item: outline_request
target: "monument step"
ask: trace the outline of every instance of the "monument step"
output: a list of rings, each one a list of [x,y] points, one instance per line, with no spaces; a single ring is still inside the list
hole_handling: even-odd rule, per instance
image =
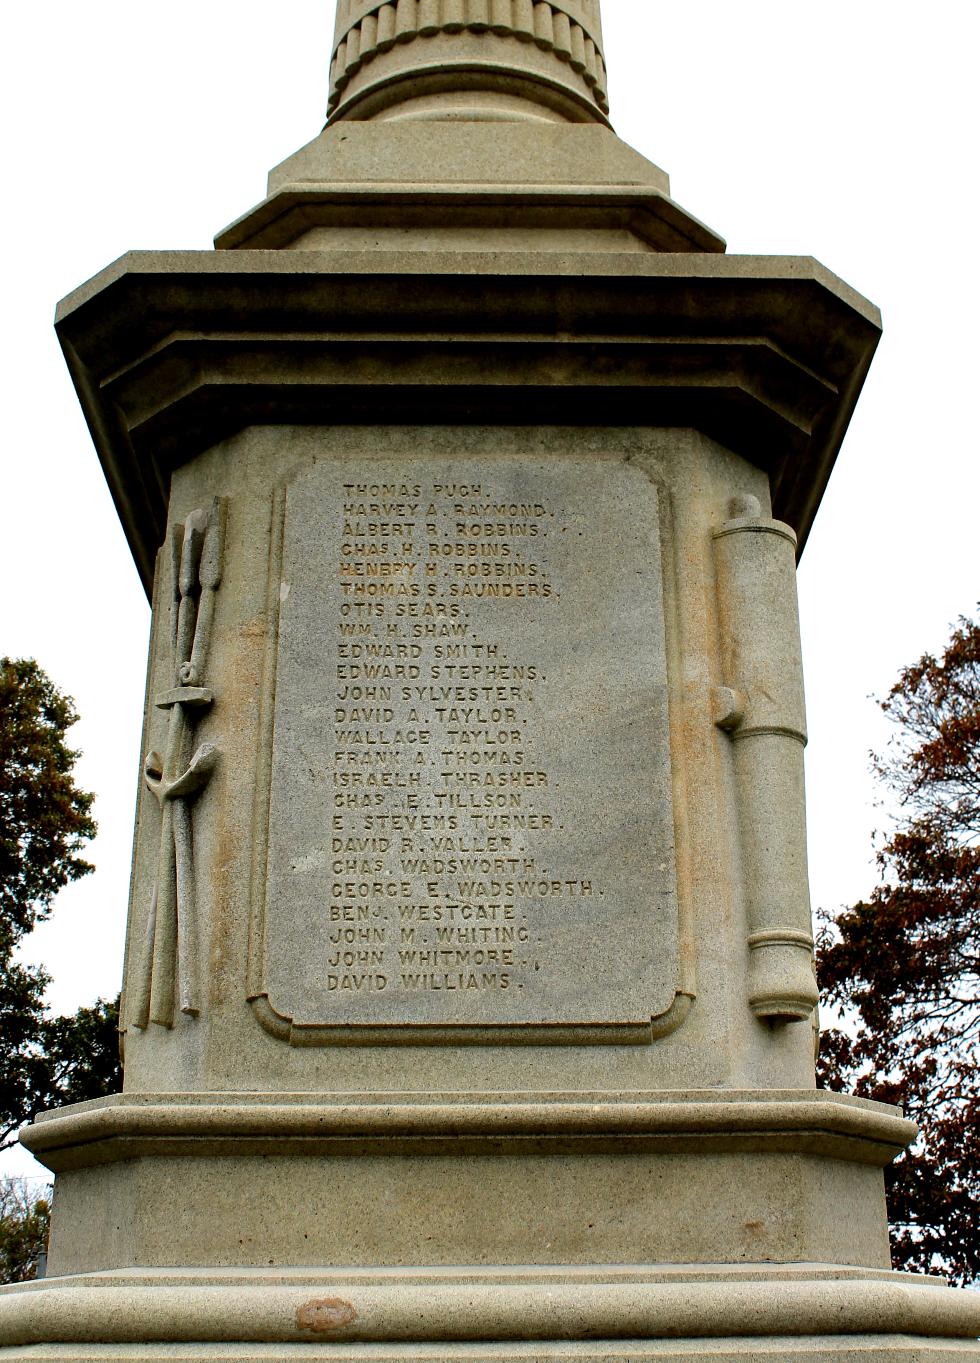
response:
[[[749,1340],[595,1341],[579,1344],[458,1345],[448,1348],[411,1345],[377,1346],[346,1346],[334,1344],[250,1345],[39,1346],[2,1352],[4,1363],[192,1363],[636,1363],[646,1359],[658,1363],[688,1363],[698,1359],[710,1363],[824,1363],[966,1363],[980,1356],[976,1342],[873,1335],[847,1338],[824,1336],[802,1340],[785,1336]]]
[[[42,1358],[58,1360],[180,1358],[201,1363],[218,1358],[397,1359],[566,1360],[706,1358],[716,1360],[782,1359],[834,1360],[851,1358],[980,1359],[980,1295],[958,1292],[924,1277],[830,1265],[672,1266],[611,1268],[461,1268],[429,1271],[364,1269],[166,1270],[125,1271],[51,1279],[0,1290],[0,1360]]]

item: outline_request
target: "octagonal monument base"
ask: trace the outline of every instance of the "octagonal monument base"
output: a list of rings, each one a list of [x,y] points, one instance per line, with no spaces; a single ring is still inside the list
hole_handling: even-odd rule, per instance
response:
[[[954,1291],[931,1279],[889,1272],[880,1170],[908,1138],[909,1126],[893,1108],[822,1092],[792,1090],[765,1094],[688,1092],[515,1095],[345,1095],[148,1095],[102,1099],[44,1116],[24,1139],[58,1174],[58,1207],[49,1266],[60,1276],[0,1290],[0,1355],[5,1363],[29,1359],[63,1363],[242,1360],[490,1361],[737,1360],[980,1360],[980,1294]],[[196,1249],[210,1266],[188,1264]]]

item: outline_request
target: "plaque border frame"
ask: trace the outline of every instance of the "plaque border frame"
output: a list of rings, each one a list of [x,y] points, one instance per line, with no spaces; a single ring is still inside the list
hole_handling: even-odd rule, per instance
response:
[[[641,458],[616,459],[639,468],[657,490],[667,689],[667,698],[677,917],[677,978],[671,1005],[647,1023],[458,1023],[297,1023],[292,1016],[279,1012],[271,1001],[265,978],[265,938],[273,744],[287,494],[297,469],[275,486],[270,505],[264,641],[252,817],[252,841],[250,862],[246,998],[257,1021],[269,1035],[294,1047],[359,1046],[648,1045],[675,1032],[687,1020],[697,996],[693,962],[693,907],[684,889],[687,846],[682,840],[679,808],[684,799],[683,765],[677,742],[677,726],[672,721],[679,628],[677,617],[677,582],[670,491]]]

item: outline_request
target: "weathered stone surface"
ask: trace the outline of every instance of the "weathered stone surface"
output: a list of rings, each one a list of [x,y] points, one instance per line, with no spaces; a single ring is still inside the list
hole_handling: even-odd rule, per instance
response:
[[[258,929],[267,874],[261,863],[261,811],[268,811],[270,739],[282,574],[269,570],[285,492],[307,469],[336,460],[409,466],[413,460],[545,463],[592,463],[600,480],[646,477],[656,489],[660,520],[670,711],[671,773],[681,945],[678,1014],[657,1020],[656,1045],[500,1045],[482,1028],[478,1045],[440,1043],[412,1049],[411,1081],[422,1089],[507,1090],[603,1089],[614,1077],[617,1088],[806,1087],[813,1081],[810,1028],[760,1028],[744,1006],[745,923],[739,901],[740,871],[732,849],[739,833],[732,814],[735,793],[726,787],[733,742],[713,724],[712,694],[718,671],[714,546],[710,531],[725,520],[733,483],[747,495],[766,496],[765,475],[694,432],[651,428],[484,428],[473,426],[376,426],[257,426],[176,469],[172,482],[174,514],[177,518],[205,503],[218,487],[229,488],[227,567],[218,597],[217,632],[210,671],[216,702],[199,722],[199,737],[220,747],[222,760],[195,810],[195,858],[202,869],[215,868],[198,886],[203,948],[209,961],[207,1006],[195,1022],[177,1017],[178,1048],[156,1029],[126,1032],[127,1075],[134,1091],[241,1090],[381,1091],[404,1086],[407,1061],[403,1045],[302,1045],[310,1033],[267,1033],[240,1007],[244,991],[261,1009],[263,946],[249,928],[250,911]],[[130,945],[130,979],[141,948],[159,850],[159,809],[148,791],[141,801]],[[149,691],[164,690],[169,656],[164,629]],[[153,713],[145,747],[162,746],[166,715]]]
[[[908,1142],[913,1128],[891,1108],[825,1093],[684,1093],[418,1094],[391,1092],[375,1094],[126,1095],[46,1117],[31,1130],[30,1144],[58,1174],[61,1209],[48,1261],[54,1274],[92,1272],[141,1262],[177,1267],[199,1256],[214,1264],[497,1264],[582,1264],[834,1261],[884,1270],[889,1263],[880,1169]],[[838,1209],[845,1203],[852,1214],[842,1226]]]
[[[562,1028],[552,1039],[649,1040],[651,1019],[671,1008],[677,985],[677,925],[659,509],[656,487],[639,468],[589,459],[461,458],[450,461],[323,461],[291,483],[285,506],[265,908],[265,982],[271,1007],[299,1028],[365,1027],[468,1029],[513,1028],[512,1040],[535,1041],[540,1028]]]
[[[396,108],[397,116],[476,117],[603,120],[609,109],[598,0],[436,0],[339,0],[331,71],[330,112],[337,118],[387,117]]]
[[[546,1269],[396,1273],[381,1271],[158,1272],[93,1275],[76,1282],[42,1283],[15,1294],[16,1310],[0,1321],[0,1344],[28,1346],[68,1327],[82,1341],[103,1345],[97,1358],[158,1358],[143,1338],[178,1346],[170,1356],[203,1362],[223,1355],[222,1345],[264,1340],[276,1346],[267,1353],[236,1353],[234,1357],[335,1358],[535,1359],[674,1358],[823,1360],[827,1363],[853,1359],[976,1359],[980,1348],[971,1336],[980,1326],[980,1307],[972,1294],[952,1291],[913,1277],[813,1265],[772,1265],[742,1268]],[[56,1349],[36,1356],[61,1360],[93,1356]]]
[[[976,1357],[975,1346],[966,1340],[925,1338],[906,1334],[885,1335],[879,1333],[844,1337],[827,1334],[805,1337],[769,1336],[746,1339],[680,1339],[577,1342],[570,1341],[492,1342],[477,1344],[363,1344],[340,1346],[335,1342],[291,1344],[226,1344],[60,1345],[9,1349],[5,1357],[16,1363],[42,1359],[50,1363],[149,1363],[165,1359],[167,1363],[310,1363],[434,1363],[629,1363],[648,1359],[660,1363],[800,1363],[877,1363],[886,1358],[891,1363],[962,1363]]]
[[[877,345],[881,323],[876,309],[814,260],[708,254],[410,251],[373,252],[240,250],[222,252],[138,253],[121,259],[60,304],[57,326],[111,490],[148,592],[167,521],[166,488],[173,470],[252,425],[376,423],[382,387],[386,424],[460,423],[476,432],[509,427],[691,426],[768,475],[774,515],[790,524],[804,543]]]

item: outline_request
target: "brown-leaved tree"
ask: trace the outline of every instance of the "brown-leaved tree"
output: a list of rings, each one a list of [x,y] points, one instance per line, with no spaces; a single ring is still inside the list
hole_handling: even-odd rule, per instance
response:
[[[899,820],[878,856],[882,881],[869,897],[824,922],[818,944],[818,968],[825,1001],[838,1013],[841,1022],[822,1037],[820,1081],[825,1086],[900,1105],[920,1126],[920,1140],[886,1171],[894,1266],[914,1271],[940,1271],[960,1285],[980,1279],[980,623],[961,618],[941,656],[926,655],[903,671],[881,706],[898,729],[884,757],[875,759],[875,769],[899,799]]]

